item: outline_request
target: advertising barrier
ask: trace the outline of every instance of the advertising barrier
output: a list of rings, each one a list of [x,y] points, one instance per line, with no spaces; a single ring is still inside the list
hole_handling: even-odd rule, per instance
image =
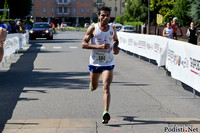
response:
[[[200,46],[190,44],[185,42],[169,39],[164,37],[151,35],[147,35],[131,33],[117,32],[118,37],[119,41],[119,48],[148,58],[151,59],[156,60],[158,66],[164,66],[168,69],[167,70],[171,72],[171,76],[175,79],[179,80],[184,83],[190,86],[194,89],[200,92],[200,55],[199,57],[200,50]]]
[[[20,33],[12,34],[8,34],[5,42],[3,46],[4,48],[4,55],[3,60],[7,57],[11,55],[17,51],[21,48],[26,44],[28,44],[29,36],[28,32],[25,34]]]
[[[200,54],[199,56],[200,50],[200,46],[194,45],[184,42],[173,40],[169,40],[167,54],[166,64],[166,68],[171,72],[171,76],[176,79],[177,79],[190,86],[199,92],[200,92]]]
[[[132,33],[117,32],[118,37],[119,41],[119,48],[120,48],[133,53],[146,57],[150,59],[156,60],[158,66],[163,66],[166,64],[167,48],[168,39],[163,37],[152,35],[144,35]]]

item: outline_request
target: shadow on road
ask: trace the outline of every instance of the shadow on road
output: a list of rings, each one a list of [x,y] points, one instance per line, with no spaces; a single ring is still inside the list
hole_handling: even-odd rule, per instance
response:
[[[61,72],[57,73],[43,72],[43,70],[47,70],[50,68],[43,68],[41,72],[37,71],[38,70],[33,71],[34,67],[34,62],[39,52],[42,52],[37,48],[42,46],[41,45],[36,43],[35,43],[30,46],[28,50],[26,51],[20,52],[23,53],[16,63],[11,64],[10,68],[8,71],[4,72],[0,72],[0,85],[1,83],[0,92],[0,132],[2,132],[8,120],[12,118],[12,115],[16,105],[18,101],[25,101],[40,100],[36,98],[20,98],[20,94],[23,93],[27,93],[31,91],[33,91],[37,93],[47,93],[46,90],[39,90],[35,89],[29,90],[22,90],[26,87],[30,87],[35,88],[39,87],[42,88],[42,87],[49,88],[56,88],[77,89],[87,89],[88,87],[88,81],[89,73],[87,72]],[[87,75],[87,78],[82,77]],[[50,51],[45,51],[48,52],[52,52]],[[51,51],[54,52],[56,51]]]
[[[38,39],[29,41],[33,44],[35,43],[39,43],[38,42],[45,44],[46,43],[50,44],[49,43],[55,44],[53,43],[62,43],[60,44],[64,43],[68,43],[72,44],[73,43],[83,41],[80,39],[57,39],[49,40],[45,39],[41,38],[43,39],[40,38]]]
[[[128,123],[118,124],[109,124],[105,126],[114,127],[119,127],[129,125],[146,125],[159,124],[157,125],[161,124],[165,124],[169,125],[167,124],[182,125],[196,124],[200,124],[200,121],[196,120],[187,120],[189,121],[183,120],[185,121],[177,120],[169,120],[163,121],[165,120],[161,121],[163,120],[153,120],[153,117],[151,121],[150,118],[146,120],[143,119],[139,120],[137,116],[120,116],[118,117],[122,117],[124,122],[125,121]]]

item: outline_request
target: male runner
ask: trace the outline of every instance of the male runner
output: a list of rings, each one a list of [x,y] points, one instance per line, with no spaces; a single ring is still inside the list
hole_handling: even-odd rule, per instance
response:
[[[90,62],[89,66],[90,74],[90,81],[91,79],[90,86],[90,90],[92,91],[97,89],[98,85],[98,81],[100,77],[101,76],[102,76],[103,84],[103,92],[104,92],[103,96],[104,110],[103,115],[103,119],[102,124],[107,124],[110,119],[110,116],[108,112],[109,110],[110,101],[111,97],[110,90],[110,85],[112,81],[113,77],[113,71],[115,63],[114,62],[114,55],[112,54],[117,54],[119,53],[118,46],[118,41],[116,33],[116,29],[113,25],[108,25],[108,23],[110,19],[110,8],[106,7],[103,7],[99,9],[98,16],[99,22],[96,24],[91,25],[88,29],[82,43],[82,48],[85,49],[92,49],[92,51],[90,55]],[[91,43],[88,42],[91,40]]]
[[[172,22],[171,27],[173,30],[173,36],[172,34],[173,38],[174,39],[178,40],[177,37],[177,31],[178,27],[181,33],[181,37],[183,35],[182,30],[180,24],[177,23],[178,19],[177,17],[173,18],[173,24]]]

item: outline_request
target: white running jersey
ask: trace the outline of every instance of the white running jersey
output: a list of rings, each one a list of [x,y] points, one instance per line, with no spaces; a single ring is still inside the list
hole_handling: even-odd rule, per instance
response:
[[[172,38],[173,29],[171,27],[170,29],[166,28],[165,29],[165,34],[170,34],[170,36],[165,36],[168,38]]]
[[[101,31],[101,30],[98,25],[98,23],[93,25],[95,26],[94,36],[91,40],[91,44],[96,45],[101,45],[105,43],[109,43],[110,44],[110,48],[105,50],[97,49],[93,49],[90,55],[90,65],[97,66],[110,66],[116,64],[114,63],[113,48],[113,41],[114,31],[112,25],[109,25],[109,30],[106,32]]]

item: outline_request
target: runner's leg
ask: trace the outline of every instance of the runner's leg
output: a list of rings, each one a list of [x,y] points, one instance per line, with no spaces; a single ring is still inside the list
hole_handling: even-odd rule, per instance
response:
[[[99,76],[100,78],[101,73],[94,73],[90,72],[90,76],[91,84],[93,90],[96,90],[98,86]]]
[[[110,85],[112,81],[113,77],[113,70],[106,70],[108,71],[103,71],[102,73],[103,87],[104,94],[103,95],[104,110],[105,111],[109,111],[110,100],[111,98],[110,89]]]

